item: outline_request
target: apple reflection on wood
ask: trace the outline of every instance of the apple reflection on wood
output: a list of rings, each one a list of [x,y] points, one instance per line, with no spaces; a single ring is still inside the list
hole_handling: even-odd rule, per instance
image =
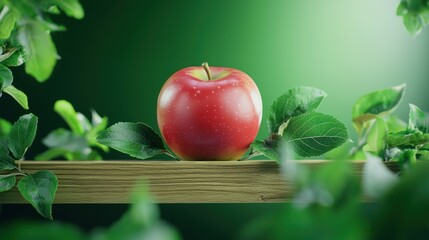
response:
[[[157,114],[158,126],[165,141],[172,151],[183,160],[237,160],[244,155],[255,138],[260,126],[262,115],[262,100],[258,88],[252,79],[245,73],[236,69],[219,67],[209,67],[206,62],[200,67],[190,67],[180,70],[172,75],[164,85],[158,97]]]

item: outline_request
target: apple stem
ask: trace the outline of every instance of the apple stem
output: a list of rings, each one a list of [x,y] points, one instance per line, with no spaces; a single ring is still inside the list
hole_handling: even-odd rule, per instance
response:
[[[209,80],[211,80],[212,79],[210,70],[209,66],[207,62],[204,62],[202,65],[202,66],[204,69],[207,75],[208,79]]]

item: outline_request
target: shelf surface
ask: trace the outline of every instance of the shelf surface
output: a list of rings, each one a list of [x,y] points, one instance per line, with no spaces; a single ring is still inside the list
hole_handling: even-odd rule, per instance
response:
[[[292,183],[284,180],[277,163],[270,160],[249,160],[245,161],[48,161],[44,162],[38,161],[23,161],[21,167],[24,171],[31,173],[41,170],[51,170],[58,176],[59,184],[55,199],[55,203],[77,204],[82,203],[129,203],[131,191],[136,183],[142,180],[148,181],[150,191],[158,203],[242,203],[283,202],[291,199],[293,191]],[[0,203],[26,203],[15,186],[8,192],[0,193]],[[330,162],[325,160],[300,160],[299,163],[315,167],[322,167]],[[353,161],[354,168],[356,177],[360,179],[362,175],[363,161]],[[396,166],[388,163],[388,167],[396,171],[398,170]]]

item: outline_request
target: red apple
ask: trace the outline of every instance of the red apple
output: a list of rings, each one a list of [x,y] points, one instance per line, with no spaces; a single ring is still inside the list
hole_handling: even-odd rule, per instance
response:
[[[262,115],[262,101],[258,88],[252,79],[245,73],[235,69],[219,67],[209,67],[205,62],[202,67],[191,67],[185,68],[173,74],[164,85],[158,97],[157,110],[157,118],[160,131],[167,144],[176,155],[185,160],[238,160],[246,152],[258,133]]]

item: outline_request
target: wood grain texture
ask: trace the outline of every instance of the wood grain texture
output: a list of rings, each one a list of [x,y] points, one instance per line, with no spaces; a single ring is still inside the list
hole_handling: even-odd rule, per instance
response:
[[[24,161],[21,166],[24,171],[31,173],[40,170],[51,170],[57,175],[59,182],[55,203],[129,203],[129,197],[134,185],[142,179],[147,180],[151,192],[159,203],[247,203],[278,202],[287,201],[292,197],[293,189],[292,183],[284,180],[280,173],[279,167],[276,162],[267,160],[252,160],[248,161],[161,161],[52,161],[48,162]],[[0,203],[26,203],[15,186],[11,191],[0,193]],[[314,167],[322,167],[330,162],[323,160],[301,160],[300,163]],[[354,161],[355,176],[361,179],[363,161]],[[395,171],[399,171],[396,165],[391,164],[387,166]]]

